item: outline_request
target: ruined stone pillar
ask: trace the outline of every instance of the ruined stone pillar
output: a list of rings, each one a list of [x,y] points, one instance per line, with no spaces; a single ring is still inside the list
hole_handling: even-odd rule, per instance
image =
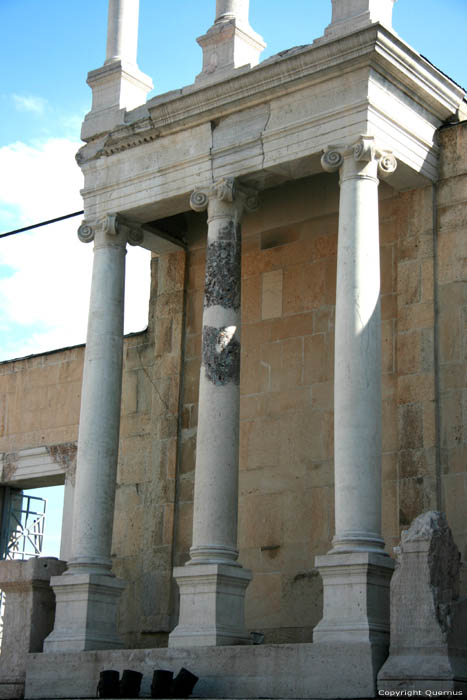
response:
[[[236,184],[232,177],[216,183],[208,192],[195,191],[191,198],[191,205],[197,212],[208,208],[208,228],[199,401],[193,529],[193,542],[190,552],[191,558],[185,567],[175,568],[174,575],[180,588],[180,618],[178,627],[170,635],[169,646],[220,645],[250,642],[244,624],[243,604],[245,591],[252,574],[241,567],[237,560],[238,464],[240,377],[241,217],[244,209],[255,206],[256,197]]]
[[[108,13],[108,24],[106,54],[105,64],[119,60],[134,64],[136,65],[137,59],[138,26],[139,4],[139,0],[109,0]]]
[[[408,696],[433,696],[438,693],[445,696],[467,696],[467,599],[460,596],[461,578],[461,555],[455,543],[444,513],[429,511],[417,517],[406,531],[402,532],[400,546],[395,549],[397,556],[397,566],[391,584],[391,643],[389,656],[378,675],[378,689],[381,696],[394,696],[402,691]]]
[[[336,530],[332,549],[329,555],[317,557],[316,564],[323,578],[324,588],[324,617],[314,631],[314,641],[368,641],[384,645],[388,643],[389,619],[389,582],[394,562],[384,553],[384,542],[381,535],[381,338],[378,200],[378,176],[388,175],[395,170],[396,162],[391,154],[378,151],[372,137],[362,137],[350,148],[330,146],[322,157],[322,165],[326,171],[340,171],[340,192],[336,307],[334,401],[335,520]]]
[[[129,238],[136,235],[128,226],[121,224],[115,215],[108,215],[92,227],[85,223],[79,229],[80,240],[87,242],[94,240],[94,259],[86,346],[84,362],[73,518],[72,552],[66,573],[51,580],[57,602],[55,628],[43,645],[46,652],[113,648],[122,646],[116,632],[116,607],[125,584],[111,573],[111,549],[119,436],[122,375],[124,291],[126,245]]]

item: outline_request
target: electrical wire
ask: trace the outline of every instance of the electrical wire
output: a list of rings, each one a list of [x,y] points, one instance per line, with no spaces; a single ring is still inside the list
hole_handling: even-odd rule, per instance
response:
[[[63,220],[81,215],[84,213],[84,209],[80,211],[76,212],[52,219],[46,221],[31,225],[11,231],[0,234],[0,238],[6,237],[30,230],[50,224],[58,222]]]

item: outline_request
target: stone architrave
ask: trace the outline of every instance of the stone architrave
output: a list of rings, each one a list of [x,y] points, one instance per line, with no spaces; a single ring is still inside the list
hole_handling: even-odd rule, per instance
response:
[[[51,557],[40,557],[23,561],[8,560],[0,561],[0,589],[6,597],[0,658],[0,698],[11,699],[24,697],[24,690],[28,653],[42,651],[44,639],[53,627],[55,606],[54,596],[50,584],[50,578],[61,574],[66,568],[66,563]]]
[[[407,531],[403,531],[400,545],[397,549],[397,565],[391,584],[391,643],[389,657],[378,675],[378,689],[382,693],[415,691],[423,696],[428,691],[444,691],[449,694],[467,692],[467,598],[459,599],[460,571],[460,554],[455,544],[444,513],[431,511],[418,516]]]
[[[115,215],[108,215],[92,226],[85,222],[79,227],[78,236],[82,242],[94,242],[94,257],[87,339],[84,362],[73,518],[72,551],[66,574],[50,579],[56,598],[56,614],[54,630],[44,642],[45,652],[117,648],[123,646],[116,632],[117,605],[125,584],[111,573],[111,549],[118,452],[122,377],[124,292],[126,243],[136,244],[142,240],[141,229],[132,227]]]
[[[241,298],[241,217],[244,209],[256,208],[256,195],[237,184],[233,178],[219,180],[209,191],[196,190],[191,197],[191,207],[197,211],[208,209],[208,228],[199,401],[192,546],[190,550],[191,560],[184,566],[173,570],[180,590],[180,622],[169,637],[169,646],[192,646],[249,643],[250,639],[244,626],[244,594],[252,573],[242,568],[237,559],[238,468]]]
[[[378,151],[371,136],[362,136],[352,147],[329,146],[322,158],[322,166],[329,172],[340,171],[340,191],[336,307],[334,403],[335,505],[335,535],[330,553],[316,558],[316,565],[323,579],[324,589],[323,618],[314,630],[314,642],[363,642],[375,648],[376,671],[386,656],[389,639],[389,583],[394,564],[384,551],[384,542],[381,535],[381,338],[378,200],[378,178],[395,171],[396,161],[390,153]]]

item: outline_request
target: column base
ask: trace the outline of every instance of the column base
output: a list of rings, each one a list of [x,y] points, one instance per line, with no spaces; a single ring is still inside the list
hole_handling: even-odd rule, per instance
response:
[[[174,568],[174,576],[180,589],[180,609],[179,624],[169,636],[169,647],[215,646],[245,644],[251,644],[251,638],[244,625],[244,601],[245,591],[252,577],[251,571],[235,565],[221,564],[198,564]]]
[[[44,641],[44,652],[86,651],[90,650],[123,648],[123,642],[118,638],[116,625],[117,608],[121,594],[126,584],[121,580],[114,577],[94,574],[65,574],[51,579],[51,583],[56,599],[56,609],[54,630]]]
[[[389,646],[390,581],[395,564],[388,555],[369,552],[355,552],[343,554],[331,554],[315,557],[315,565],[323,578],[323,617],[313,631],[313,643],[352,642],[367,642],[371,644]]]

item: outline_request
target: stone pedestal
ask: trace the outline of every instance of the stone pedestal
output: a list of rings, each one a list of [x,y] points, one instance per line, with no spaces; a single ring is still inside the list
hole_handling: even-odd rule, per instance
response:
[[[208,229],[199,402],[192,546],[190,550],[191,558],[187,565],[174,571],[180,590],[180,613],[179,624],[169,637],[169,646],[244,643],[248,636],[244,627],[243,596],[251,575],[237,564],[238,468],[240,380],[241,268],[241,217],[244,209],[256,206],[256,195],[241,187],[231,178],[224,178],[207,191],[196,191],[191,198],[191,205],[197,212],[208,208]]]
[[[415,519],[408,531],[403,532],[397,558],[397,567],[391,583],[391,643],[389,657],[378,675],[378,688],[381,693],[388,694],[395,691],[424,695],[429,691],[444,691],[449,694],[467,692],[467,599],[459,599],[460,554],[454,542],[444,514],[432,510]]]
[[[58,651],[83,651],[99,649],[112,649],[124,647],[117,634],[117,606],[122,592],[126,584],[115,577],[91,574],[55,576],[51,581],[56,599],[55,629],[44,642],[44,651],[50,653]]]
[[[394,561],[387,556],[370,552],[357,552],[342,554],[332,554],[315,557],[315,564],[323,580],[323,618],[313,631],[313,643],[367,643],[380,646],[386,651],[389,640],[389,592],[390,582],[394,567]]]
[[[249,6],[249,0],[217,0],[215,22],[205,35],[201,36],[197,40],[203,51],[203,70],[196,78],[196,82],[203,81],[221,80],[234,69],[243,66],[251,67],[258,64],[260,54],[264,49],[266,45],[261,37],[251,27],[248,20]]]
[[[354,32],[376,22],[380,23],[386,27],[392,30],[392,19],[393,7],[396,0],[332,0],[332,21],[325,30],[325,40],[332,40],[344,35]],[[316,43],[323,41],[323,39],[318,39]]]
[[[170,647],[217,646],[244,643],[251,644],[251,638],[244,628],[244,597],[246,589],[252,577],[251,572],[239,566],[201,564],[175,568],[174,573],[180,592],[180,623],[170,636]]]
[[[0,660],[0,698],[10,699],[23,697],[28,652],[42,652],[44,639],[53,627],[55,608],[54,595],[49,583],[51,577],[60,574],[65,570],[66,563],[53,558],[45,557],[29,559],[25,561],[5,560],[0,562],[0,589],[5,595],[5,605]]]

